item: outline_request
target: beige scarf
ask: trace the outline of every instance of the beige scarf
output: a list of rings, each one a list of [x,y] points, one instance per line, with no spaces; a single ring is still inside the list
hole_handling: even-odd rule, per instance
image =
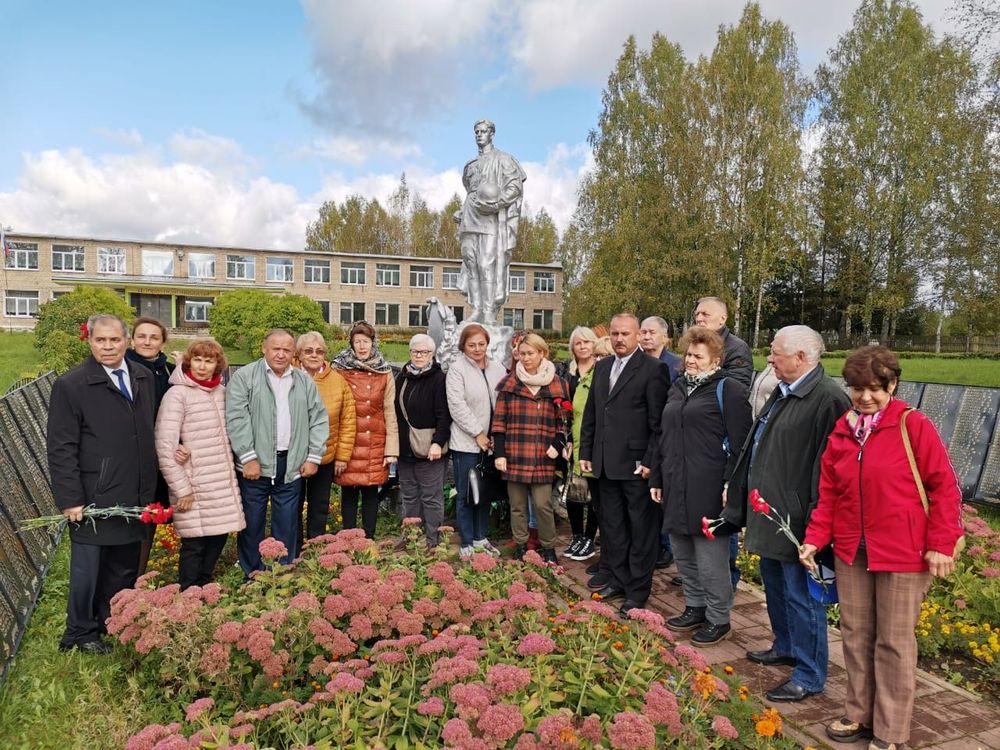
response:
[[[543,358],[535,374],[529,374],[525,369],[522,363],[519,360],[516,365],[516,376],[528,389],[532,395],[536,395],[542,387],[547,386],[551,383],[555,376],[555,365],[549,360]]]

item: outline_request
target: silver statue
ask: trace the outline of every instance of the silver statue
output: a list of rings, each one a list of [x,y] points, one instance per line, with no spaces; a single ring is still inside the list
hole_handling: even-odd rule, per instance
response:
[[[517,239],[518,225],[526,176],[518,161],[512,156],[494,147],[495,124],[486,119],[475,122],[474,131],[479,155],[464,166],[463,183],[468,193],[462,208],[454,217],[458,224],[463,265],[458,285],[468,298],[472,311],[468,320],[493,325],[498,324],[498,314],[507,297],[507,279],[509,266]]]

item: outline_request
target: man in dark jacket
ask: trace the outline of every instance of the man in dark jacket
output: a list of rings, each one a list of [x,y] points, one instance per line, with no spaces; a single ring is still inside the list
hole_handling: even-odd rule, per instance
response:
[[[733,377],[749,389],[752,383],[754,369],[751,351],[745,342],[730,332],[726,324],[728,317],[728,307],[721,298],[711,296],[699,298],[694,315],[694,321],[696,325],[704,326],[718,333],[724,340],[724,356],[722,368],[729,377]]]
[[[117,592],[136,583],[140,544],[146,530],[143,524],[119,518],[82,522],[85,507],[141,506],[153,501],[157,478],[157,462],[154,444],[155,383],[149,369],[126,363],[125,352],[129,339],[124,322],[114,316],[98,315],[88,321],[91,357],[55,381],[48,416],[47,454],[55,502],[69,520],[72,544],[66,630],[60,642],[60,650],[75,648],[87,653],[107,653],[112,647],[101,640],[110,611],[110,600]]]
[[[824,690],[828,663],[826,614],[824,607],[809,595],[805,569],[798,562],[798,549],[763,514],[747,508],[749,491],[756,489],[777,515],[789,519],[792,533],[801,541],[810,513],[817,503],[820,459],[835,422],[851,405],[843,389],[825,374],[819,361],[824,347],[820,334],[805,326],[795,325],[780,329],[773,340],[768,361],[780,381],[750,431],[729,484],[723,517],[736,525],[747,525],[745,544],[748,550],[761,555],[760,570],[765,588],[767,608],[774,638],[768,650],[747,652],[749,660],[762,664],[795,666],[791,678],[765,693],[771,701],[798,701]]]
[[[631,314],[618,314],[611,320],[610,337],[615,356],[602,359],[595,365],[591,391],[584,411],[580,442],[580,467],[585,472],[592,473],[600,483],[601,509],[599,523],[603,545],[600,570],[589,585],[599,589],[603,598],[625,597],[622,614],[644,605],[650,593],[654,566],[659,552],[660,506],[650,498],[647,482],[660,429],[660,419],[669,386],[669,378],[665,364],[643,354],[638,348],[639,320]]]

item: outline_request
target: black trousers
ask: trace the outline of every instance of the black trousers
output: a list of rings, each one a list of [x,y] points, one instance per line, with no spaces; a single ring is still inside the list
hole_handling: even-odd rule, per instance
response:
[[[186,589],[193,585],[203,586],[212,581],[214,576],[215,567],[228,539],[228,533],[210,536],[182,538],[179,555],[179,564],[178,581],[182,590]]]
[[[327,464],[320,465],[313,476],[305,479],[305,487],[299,501],[299,526],[298,530],[299,550],[303,545],[303,537],[311,539],[326,533],[329,512],[330,498],[334,475],[334,461]],[[303,505],[305,505],[306,519],[303,527],[302,516]]]
[[[368,539],[374,538],[376,527],[379,502],[378,491],[379,485],[372,485],[368,486],[345,486],[341,488],[343,528],[347,529],[356,528],[359,499],[361,504],[362,520],[362,526]]]
[[[71,553],[66,628],[61,640],[61,645],[70,646],[99,640],[101,635],[107,632],[106,621],[110,615],[110,601],[115,594],[124,589],[134,586],[137,576],[140,548],[140,542],[118,545],[94,545],[72,542]]]
[[[602,537],[601,566],[612,575],[614,583],[624,589],[627,599],[644,604],[650,595],[653,574],[660,547],[659,535],[661,523],[661,506],[651,500],[647,481],[643,479],[625,480],[611,480],[601,476],[600,481],[600,505],[599,520]]]

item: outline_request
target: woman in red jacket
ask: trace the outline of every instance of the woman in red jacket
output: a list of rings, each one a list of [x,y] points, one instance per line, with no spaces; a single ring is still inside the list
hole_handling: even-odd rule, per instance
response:
[[[948,452],[930,419],[893,397],[901,372],[897,357],[882,346],[865,346],[851,354],[842,371],[850,390],[853,407],[837,422],[822,457],[818,501],[807,528],[799,558],[807,568],[815,569],[814,553],[833,543],[841,619],[841,629],[848,684],[844,717],[827,726],[827,735],[842,743],[871,737],[870,750],[895,750],[908,741],[916,686],[917,647],[914,630],[932,576],[946,576],[954,570],[954,548],[962,533],[960,515],[961,495]],[[919,475],[930,503],[925,510],[904,442],[903,419]]]

